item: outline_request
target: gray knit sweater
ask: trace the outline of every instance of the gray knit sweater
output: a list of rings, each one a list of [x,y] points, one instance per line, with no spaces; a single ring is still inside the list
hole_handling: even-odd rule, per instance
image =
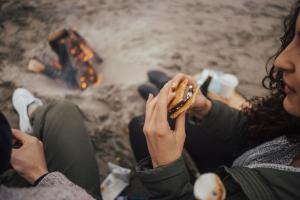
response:
[[[295,172],[300,172],[300,168],[291,166],[291,164],[296,155],[298,155],[300,151],[300,139],[298,135],[288,137],[282,136],[262,144],[246,152],[239,157],[234,161],[233,166],[241,166],[251,168],[269,168],[286,171]]]
[[[3,200],[92,200],[93,198],[83,189],[70,181],[62,174],[58,172],[52,172],[47,175],[41,180],[37,186],[29,188],[9,188],[4,186],[0,186],[0,199]]]

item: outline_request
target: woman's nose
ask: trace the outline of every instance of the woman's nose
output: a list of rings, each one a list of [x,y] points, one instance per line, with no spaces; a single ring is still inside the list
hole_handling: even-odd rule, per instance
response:
[[[295,65],[293,55],[293,51],[292,44],[290,44],[279,54],[275,60],[274,65],[275,67],[280,69],[284,71],[294,71],[295,67]]]

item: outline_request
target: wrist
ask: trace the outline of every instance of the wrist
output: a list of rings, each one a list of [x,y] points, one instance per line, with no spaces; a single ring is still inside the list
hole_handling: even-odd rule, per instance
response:
[[[157,168],[159,166],[154,162],[152,160],[152,166],[153,168]]]
[[[181,157],[182,157],[182,152],[181,154],[175,157],[172,156],[172,158],[169,154],[168,159],[160,159],[160,161],[156,161],[155,163],[152,159],[152,166],[153,168],[157,168],[163,166],[170,165],[168,164],[172,163],[177,160]]]
[[[212,107],[212,102],[208,99],[206,97],[205,101],[198,104],[196,102],[195,106],[193,106],[191,114],[195,115],[196,117],[201,119],[207,115],[210,111]]]
[[[33,184],[33,186],[37,186],[44,178],[45,177],[49,174],[49,173],[50,172],[46,173],[38,178]]]
[[[203,113],[202,111],[203,116],[206,116],[210,111],[212,107],[212,102],[208,99],[206,99],[205,105],[203,109]]]
[[[36,170],[35,170],[28,179],[28,181],[32,184],[34,184],[39,178],[48,173],[49,173],[47,169],[43,168],[41,168]]]

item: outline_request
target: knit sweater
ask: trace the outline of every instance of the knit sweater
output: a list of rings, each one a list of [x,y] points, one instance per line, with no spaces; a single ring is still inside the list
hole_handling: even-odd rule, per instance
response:
[[[85,190],[71,182],[62,174],[58,172],[52,172],[47,175],[41,180],[37,186],[28,188],[9,188],[4,186],[0,186],[0,200],[11,200],[9,199],[16,200],[41,200],[39,199],[48,200],[65,200],[69,199],[76,200],[90,200],[95,199],[89,195]]]

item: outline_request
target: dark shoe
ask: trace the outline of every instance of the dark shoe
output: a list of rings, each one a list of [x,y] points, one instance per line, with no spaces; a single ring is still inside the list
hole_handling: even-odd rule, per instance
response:
[[[138,90],[139,94],[143,97],[143,99],[147,100],[150,93],[154,95],[155,96],[159,93],[159,89],[153,85],[148,84],[144,84],[140,86],[139,85]]]
[[[160,89],[164,86],[166,82],[167,82],[171,79],[165,72],[158,70],[151,70],[150,72],[149,70],[147,74],[150,81],[151,82]]]

